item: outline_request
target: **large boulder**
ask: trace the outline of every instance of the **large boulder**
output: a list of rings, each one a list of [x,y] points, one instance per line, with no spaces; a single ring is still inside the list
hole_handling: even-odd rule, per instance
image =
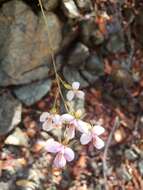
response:
[[[47,27],[44,22],[43,15],[36,16],[32,11],[24,2],[18,0],[14,0],[3,4],[0,11],[0,72],[0,86],[4,86],[22,84],[31,83],[29,82],[45,78],[48,76],[49,68],[50,63],[51,65],[51,60],[50,56],[51,50],[50,46],[52,46],[53,53],[56,53],[59,49],[61,41],[61,25],[56,15],[53,13],[48,12],[46,16],[48,26],[49,36],[47,32]],[[50,43],[48,42],[50,38]]]

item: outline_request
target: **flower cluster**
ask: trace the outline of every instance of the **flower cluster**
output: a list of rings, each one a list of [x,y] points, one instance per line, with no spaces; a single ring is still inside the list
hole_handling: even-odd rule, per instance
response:
[[[51,113],[45,112],[41,114],[40,118],[40,122],[42,122],[42,129],[48,132],[54,129],[59,128],[62,130],[64,129],[64,138],[63,142],[58,142],[51,138],[51,139],[47,140],[45,144],[44,145],[46,151],[52,153],[56,154],[55,157],[54,162],[53,162],[55,167],[59,168],[63,168],[66,164],[66,162],[71,162],[74,158],[75,157],[74,152],[69,146],[69,141],[70,141],[76,137],[76,131],[77,131],[81,134],[80,139],[80,143],[83,145],[92,144],[95,148],[100,149],[104,147],[104,142],[99,136],[105,131],[103,127],[101,125],[97,124],[93,126],[90,124],[82,120],[81,117],[82,115],[80,110],[78,110],[73,113],[65,113],[61,115],[60,115],[56,113]],[[84,92],[80,90],[79,89],[80,84],[77,82],[73,82],[72,85],[72,89],[70,89],[67,93],[67,98],[70,102],[74,97],[79,98],[84,98]]]

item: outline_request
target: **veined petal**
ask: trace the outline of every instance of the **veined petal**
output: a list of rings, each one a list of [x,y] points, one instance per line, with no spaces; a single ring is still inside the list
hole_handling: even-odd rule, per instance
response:
[[[74,117],[72,115],[68,114],[63,114],[61,117],[61,121],[64,123],[68,123],[74,120]]]
[[[76,97],[80,99],[84,99],[85,95],[85,93],[83,91],[79,90],[76,92]]]
[[[43,112],[40,117],[40,122],[45,122],[50,115],[48,112]]]
[[[97,134],[95,135],[100,135],[105,132],[105,129],[99,125],[95,125],[92,129],[92,133]]]
[[[66,164],[66,160],[63,154],[59,153],[58,153],[55,158],[54,161],[54,166],[58,168],[63,168]]]
[[[64,156],[67,161],[70,162],[74,159],[75,155],[72,149],[67,147],[66,147],[64,151]]]
[[[75,137],[75,126],[74,125],[70,125],[70,126],[66,128],[67,135],[69,139],[71,139]]]
[[[47,140],[45,147],[45,148],[48,152],[55,153],[62,151],[63,147],[63,145],[53,139],[48,139],[50,140]]]
[[[89,124],[81,120],[75,120],[74,123],[75,127],[76,125],[77,130],[78,130],[82,133],[87,133],[89,129]]]
[[[66,95],[68,101],[70,101],[74,98],[75,94],[73,90],[69,90]]]
[[[55,114],[54,116],[53,114],[53,123],[57,125],[61,125],[61,118],[59,114]]]
[[[80,83],[78,82],[74,82],[72,83],[72,87],[74,90],[78,90],[80,86]]]
[[[92,139],[92,137],[91,132],[87,132],[89,133],[83,133],[80,138],[80,141],[82,145],[85,145],[89,143]]]
[[[93,145],[98,149],[100,149],[104,147],[104,142],[101,138],[100,139],[97,135],[96,138],[93,139]]]
[[[42,129],[48,132],[49,130],[50,132],[53,128],[53,124],[52,121],[49,120],[48,122],[48,120],[46,121],[42,124]]]

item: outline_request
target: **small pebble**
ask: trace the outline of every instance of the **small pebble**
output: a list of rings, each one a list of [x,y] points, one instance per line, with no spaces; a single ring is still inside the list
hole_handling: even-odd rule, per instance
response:
[[[138,157],[138,156],[135,152],[130,149],[126,149],[128,150],[125,150],[125,156],[128,160],[133,161],[137,159]]]
[[[138,167],[141,175],[143,176],[143,160],[142,160],[138,163]]]

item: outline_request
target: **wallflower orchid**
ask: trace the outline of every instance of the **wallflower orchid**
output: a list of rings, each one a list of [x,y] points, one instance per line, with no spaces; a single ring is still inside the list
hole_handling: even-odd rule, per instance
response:
[[[83,133],[87,131],[87,123],[83,121],[80,119],[78,119],[80,118],[75,116],[78,114],[74,114],[76,115],[74,116],[70,114],[63,114],[61,117],[62,124],[63,123],[67,124],[66,125],[66,130],[67,136],[70,140],[71,139],[75,137],[75,130],[77,129],[79,131]]]
[[[43,112],[40,117],[40,122],[44,123],[42,125],[43,130],[47,131],[47,132],[51,130],[55,127],[61,127],[62,124],[60,119],[60,115],[52,113],[47,112]]]
[[[78,82],[73,82],[72,85],[72,89],[67,92],[67,100],[71,101],[74,97],[81,98],[79,99],[84,99],[84,92],[80,90],[79,91],[80,83]]]
[[[90,142],[98,149],[100,149],[104,147],[104,142],[101,138],[97,137],[102,134],[103,132],[104,134],[105,129],[101,126],[100,125],[96,125],[92,127],[90,124],[87,128],[87,132],[83,133],[81,136],[80,141],[82,145],[85,145],[89,143]]]
[[[71,162],[74,158],[75,157],[74,153],[72,149],[62,144],[61,144],[53,139],[50,139],[46,142],[45,149],[46,150],[51,153],[55,153],[56,154],[53,164],[54,162],[54,166],[57,168],[63,168],[66,164],[66,162]]]

